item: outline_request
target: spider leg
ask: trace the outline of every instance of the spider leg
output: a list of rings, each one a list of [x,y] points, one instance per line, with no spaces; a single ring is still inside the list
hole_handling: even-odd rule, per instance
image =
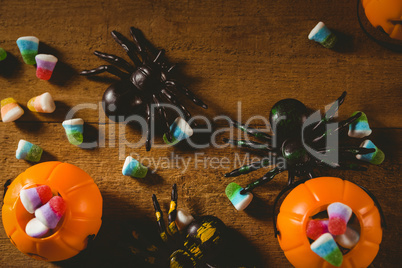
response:
[[[122,71],[116,67],[112,65],[103,65],[96,68],[89,70],[84,70],[80,72],[80,75],[84,75],[86,76],[98,74],[105,72],[107,72],[114,75],[119,77],[122,79],[128,78],[129,76],[129,74]]]
[[[251,191],[255,188],[264,184],[270,181],[278,174],[284,171],[284,169],[280,169],[279,167],[275,167],[275,168],[266,173],[264,176],[259,179],[248,185],[242,190],[241,189],[240,194],[246,194],[246,193]]]
[[[156,56],[153,61],[155,63],[159,61],[157,60],[161,60],[161,56],[162,58],[165,53],[165,50],[161,49],[163,50],[159,50],[158,54]]]
[[[243,125],[240,123],[234,120],[230,119],[231,120],[230,122],[234,127],[238,128],[243,131],[257,138],[259,138],[269,142],[272,140],[271,136],[265,133],[264,133],[252,128],[248,128]]]
[[[204,102],[197,97],[189,90],[186,87],[182,86],[175,82],[171,81],[166,81],[165,83],[175,88],[180,91],[187,97],[192,100],[195,104],[205,109],[209,108],[208,107]]]
[[[262,150],[271,151],[272,149],[269,145],[265,144],[262,144],[254,141],[238,140],[233,140],[225,138],[223,138],[223,140],[226,144],[227,143],[243,147],[248,148]]]
[[[272,162],[267,159],[263,159],[262,161],[258,162],[254,162],[248,165],[245,165],[228,173],[227,173],[223,176],[228,177],[236,177],[243,174],[247,174],[254,171],[266,166],[270,165],[271,163]]]
[[[110,54],[104,53],[97,51],[95,51],[94,54],[100,58],[110,63],[114,64],[119,67],[124,69],[130,73],[131,73],[135,70],[134,69],[127,61],[120,57]]]
[[[145,53],[146,56],[146,54],[145,50],[149,50],[147,51],[153,56],[158,54],[158,50],[146,39],[141,30],[138,29],[134,27],[130,27],[130,32],[135,44],[138,51],[140,52],[141,56]]]
[[[342,147],[338,149],[337,149],[340,153],[349,154],[355,154],[353,155],[360,154],[368,154],[377,151],[373,148],[355,147]],[[331,151],[335,151],[335,149],[331,149],[325,148],[327,149],[321,149],[316,151],[319,153],[326,153]]]
[[[147,135],[146,142],[146,151],[148,151],[151,149],[151,145],[152,133],[151,126],[153,125],[154,117],[154,116],[151,111],[149,103],[147,103],[146,106],[146,116],[147,130],[146,137]]]
[[[183,114],[184,116],[186,121],[188,121],[188,120],[191,116],[190,112],[176,99],[176,97],[169,89],[165,88],[163,90],[162,88],[161,94],[175,106],[179,108]]]
[[[313,142],[317,142],[319,141],[326,136],[334,134],[335,132],[339,132],[342,129],[349,126],[352,123],[359,118],[362,114],[360,111],[353,116],[345,120],[338,123],[338,127],[337,128],[333,130],[329,130],[320,136],[314,139]]]
[[[173,71],[176,67],[175,63],[174,65],[173,65],[166,71],[169,73]]]
[[[345,90],[342,94],[334,103],[329,109],[321,120],[316,124],[312,130],[314,131],[315,130],[324,123],[327,122],[334,117],[340,106],[343,103],[347,93]]]
[[[167,120],[166,112],[163,106],[161,106],[159,101],[155,94],[153,94],[153,101],[157,106],[158,112],[163,122],[162,121],[162,126],[164,130],[164,134],[166,134],[166,136],[169,142],[173,141],[172,140],[171,131],[170,133],[170,128],[169,124]]]
[[[160,208],[160,206],[157,199],[155,194],[153,194],[152,197],[157,222],[160,235],[160,236],[164,242],[167,242],[168,240],[168,236],[163,218],[163,214]]]
[[[316,160],[316,165],[320,167],[326,167],[330,166],[332,168],[342,170],[364,171],[368,170],[367,169],[367,168],[358,164],[354,163],[346,163],[342,162],[336,163],[332,162],[328,163],[322,159],[323,160]]]
[[[118,44],[122,46],[122,47],[126,52],[135,65],[136,66],[141,66],[142,64],[141,60],[138,57],[135,53],[136,49],[130,41],[124,36],[120,33],[116,31],[112,31],[111,34],[114,39]]]
[[[293,170],[289,170],[288,173],[288,186],[293,184],[294,182],[295,176],[295,172]]]
[[[178,231],[178,229],[175,220],[176,220],[177,212],[177,198],[178,200],[177,185],[175,184],[173,184],[171,196],[170,208],[168,214],[168,228],[170,232],[171,235],[175,235]]]

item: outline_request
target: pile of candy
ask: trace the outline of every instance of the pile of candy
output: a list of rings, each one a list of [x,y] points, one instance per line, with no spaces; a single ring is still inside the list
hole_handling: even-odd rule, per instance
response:
[[[311,245],[311,249],[317,254],[331,264],[338,267],[341,266],[343,259],[343,255],[338,245],[346,249],[352,249],[358,242],[360,237],[358,232],[347,225],[352,215],[352,209],[343,203],[336,202],[331,204],[327,207],[327,211],[329,219],[313,219],[308,222],[306,233],[309,239],[315,240]]]
[[[63,216],[66,210],[66,206],[64,200],[59,196],[54,196],[49,186],[45,185],[40,186],[21,190],[20,195],[20,199],[25,209],[31,214],[36,215],[26,224],[25,232],[30,236],[36,238],[40,238],[45,236],[49,233],[50,229],[55,229],[57,225]]]
[[[55,56],[46,54],[38,54],[39,40],[36,36],[25,36],[17,39],[16,43],[20,51],[21,55],[23,59],[26,64],[32,65],[37,64],[36,76],[40,79],[45,80],[49,80],[51,77],[54,69],[58,60]]]
[[[39,79],[48,80],[51,78],[54,69],[58,60],[55,56],[46,54],[38,54],[39,40],[36,36],[25,36],[17,39],[16,43],[23,59],[26,64],[32,65],[36,64],[37,68],[36,71],[36,75]],[[1,115],[3,123],[12,122],[18,119],[24,114],[24,110],[22,109],[14,98],[11,97],[1,100]],[[39,96],[34,97],[29,100],[27,104],[29,110],[34,112],[47,113],[51,113],[55,111],[55,104],[50,93],[46,92]],[[7,59],[7,52],[2,48],[0,48],[0,61]]]

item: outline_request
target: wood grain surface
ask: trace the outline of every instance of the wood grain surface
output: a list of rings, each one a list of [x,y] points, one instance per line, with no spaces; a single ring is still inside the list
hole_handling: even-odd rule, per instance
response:
[[[308,0],[256,1],[133,0],[69,1],[47,0],[25,1],[2,0],[0,12],[0,46],[8,52],[7,65],[2,64],[0,76],[1,87],[0,98],[14,97],[26,112],[16,123],[0,123],[0,183],[13,178],[33,164],[15,159],[15,152],[19,139],[25,139],[42,147],[45,152],[40,162],[57,160],[77,165],[93,177],[104,198],[103,225],[90,251],[63,262],[48,263],[32,259],[19,252],[10,242],[0,224],[0,267],[12,267],[129,266],[129,259],[118,247],[122,235],[121,226],[129,221],[143,224],[149,232],[156,232],[151,196],[157,194],[164,211],[168,210],[171,185],[177,182],[179,193],[179,207],[186,209],[195,215],[216,215],[229,227],[239,243],[228,263],[252,267],[291,267],[273,234],[271,210],[274,198],[287,183],[287,174],[278,175],[272,182],[254,191],[255,200],[245,212],[237,212],[223,193],[227,184],[233,181],[243,186],[262,175],[266,170],[234,178],[223,178],[224,173],[241,166],[234,156],[247,157],[248,151],[233,147],[217,148],[211,145],[210,133],[199,134],[193,139],[207,144],[204,149],[195,150],[185,145],[152,149],[147,153],[144,146],[134,146],[141,138],[141,129],[122,126],[105,119],[99,103],[106,88],[117,79],[105,74],[93,79],[79,76],[79,71],[105,64],[92,53],[97,50],[129,58],[109,34],[114,29],[129,37],[129,26],[138,27],[156,47],[165,49],[168,60],[178,64],[177,79],[181,81],[209,105],[208,111],[201,109],[183,97],[180,98],[193,115],[203,115],[213,121],[213,130],[227,128],[225,120],[212,120],[218,115],[226,115],[246,122],[253,114],[268,117],[271,105],[283,98],[297,98],[313,110],[322,109],[336,99],[345,89],[349,95],[339,111],[339,118],[344,119],[357,109],[365,112],[373,129],[372,140],[386,153],[386,160],[379,166],[370,166],[366,172],[318,170],[316,174],[334,176],[353,181],[371,190],[377,197],[383,208],[389,226],[384,232],[379,252],[371,267],[398,267],[400,246],[400,175],[402,122],[401,118],[402,90],[402,56],[376,44],[365,35],[358,24],[356,13],[356,1],[341,0],[337,1]],[[19,36],[34,35],[40,39],[39,52],[56,55],[60,60],[50,81],[39,80],[35,75],[35,67],[24,64],[15,42]],[[83,104],[90,104],[89,108],[79,110],[75,115],[84,119],[86,138],[99,143],[95,149],[81,149],[68,143],[61,123],[71,109]],[[306,38],[318,21],[323,21],[341,38],[337,49],[332,51]],[[131,154],[149,164],[152,171],[143,181],[121,175],[124,157]],[[26,104],[29,99],[48,91],[55,98],[57,109],[53,114],[37,114],[28,110]],[[186,169],[183,163],[172,166],[163,165],[163,160],[176,156],[189,165]],[[228,135],[227,131],[214,137],[219,145]],[[160,132],[155,139],[155,144],[163,145]],[[222,159],[228,159],[225,165],[210,164]],[[262,128],[261,120],[251,122],[257,128]]]

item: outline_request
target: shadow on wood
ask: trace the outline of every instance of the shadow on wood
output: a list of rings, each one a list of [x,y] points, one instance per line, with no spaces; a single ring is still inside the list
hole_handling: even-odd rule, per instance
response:
[[[17,73],[16,69],[17,70],[21,65],[21,63],[12,53],[8,52],[7,52],[7,58],[0,62],[0,76],[2,76],[6,78],[15,78]]]

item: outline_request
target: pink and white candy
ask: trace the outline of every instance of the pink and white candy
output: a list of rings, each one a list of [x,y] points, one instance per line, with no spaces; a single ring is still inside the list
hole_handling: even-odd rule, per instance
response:
[[[327,211],[329,216],[329,220],[328,229],[331,234],[336,235],[340,235],[344,234],[347,228],[347,224],[352,214],[352,209],[348,206],[344,204],[339,202],[336,202],[331,204],[327,207]]]
[[[49,186],[47,185],[43,185],[33,188],[24,189],[20,191],[20,199],[24,207],[29,213],[33,214],[37,208],[38,208],[45,204],[51,199],[53,195],[51,190]]]
[[[39,220],[47,227],[51,229],[54,229],[64,214],[66,209],[66,206],[64,200],[59,196],[54,196],[50,201],[35,211],[35,217]]]

